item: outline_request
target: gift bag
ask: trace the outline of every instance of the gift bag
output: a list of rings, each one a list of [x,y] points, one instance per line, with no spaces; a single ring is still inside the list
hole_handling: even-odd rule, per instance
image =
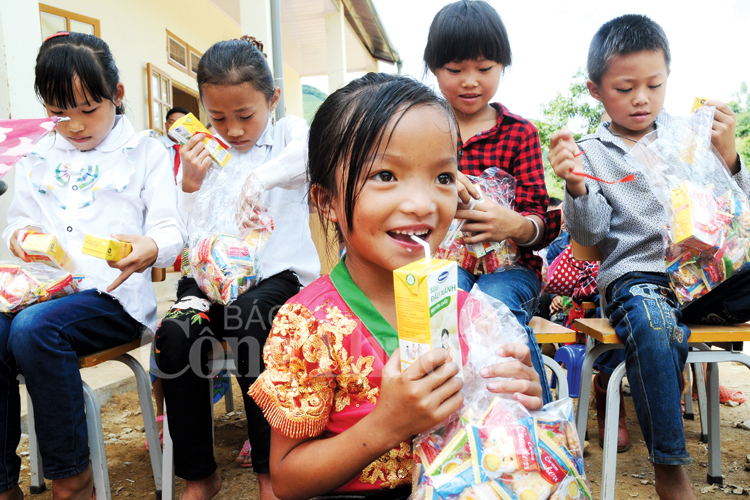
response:
[[[664,209],[665,217],[663,234],[665,263],[672,288],[683,308],[709,292],[721,283],[747,266],[750,246],[750,213],[746,196],[731,176],[725,164],[710,142],[715,107],[701,107],[687,118],[677,119],[645,137],[634,146],[627,160],[644,173],[655,196]]]
[[[77,292],[77,286],[71,274],[65,270],[52,267],[40,262],[32,262],[19,264],[10,262],[0,262],[0,312],[7,313],[15,313],[31,305],[71,294]]]
[[[195,201],[188,223],[190,272],[201,289],[212,302],[227,305],[258,283],[262,277],[258,268],[260,254],[273,232],[273,221],[267,207],[268,194],[252,175],[248,176],[249,167],[244,161],[233,161],[222,168],[215,165],[210,167]]]
[[[420,435],[414,441],[415,470],[412,500],[459,500],[470,499],[485,500],[534,498],[544,500],[554,498],[591,499],[590,488],[584,474],[582,450],[573,421],[573,405],[570,398],[546,405],[541,412],[529,412],[509,396],[492,394],[486,388],[486,382],[477,375],[481,368],[503,360],[494,354],[498,346],[508,342],[524,341],[525,333],[508,309],[501,303],[481,293],[475,285],[461,312],[461,326],[469,347],[468,360],[464,367],[465,381],[462,390],[465,406],[438,427]]]
[[[472,274],[490,274],[503,271],[516,266],[518,247],[512,240],[508,239],[501,242],[484,242],[473,245],[468,245],[463,241],[463,237],[468,234],[461,231],[465,221],[458,219],[454,219],[443,241],[436,252],[437,258],[457,261],[458,265]],[[483,171],[480,177],[466,176],[480,189],[483,199],[487,199],[512,210],[515,199],[516,179],[496,167],[492,167]]]

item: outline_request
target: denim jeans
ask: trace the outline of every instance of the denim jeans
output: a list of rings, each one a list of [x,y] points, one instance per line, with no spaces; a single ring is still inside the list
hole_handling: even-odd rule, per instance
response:
[[[532,269],[525,267],[512,268],[498,273],[475,276],[459,267],[458,272],[458,287],[468,292],[476,282],[481,291],[502,302],[507,306],[526,331],[528,336],[527,341],[531,354],[532,364],[539,375],[543,391],[543,400],[545,404],[552,401],[552,398],[540,350],[532,330],[528,325],[538,305],[541,288],[537,275]]]
[[[21,432],[19,383],[16,378],[19,372],[24,375],[27,389],[32,398],[36,428],[45,477],[54,480],[73,476],[85,471],[89,466],[89,449],[82,386],[77,356],[89,354],[129,342],[140,337],[143,326],[128,315],[114,298],[88,289],[76,294],[29,307],[12,317],[0,313],[0,414],[0,492],[8,490],[18,484],[21,461],[16,454]]]

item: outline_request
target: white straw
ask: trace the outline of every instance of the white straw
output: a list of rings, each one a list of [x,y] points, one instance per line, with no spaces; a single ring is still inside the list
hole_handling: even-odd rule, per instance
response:
[[[411,239],[412,239],[418,243],[423,246],[425,253],[425,259],[427,263],[431,263],[431,253],[430,248],[428,243],[420,238],[419,238],[414,235],[410,235]]]

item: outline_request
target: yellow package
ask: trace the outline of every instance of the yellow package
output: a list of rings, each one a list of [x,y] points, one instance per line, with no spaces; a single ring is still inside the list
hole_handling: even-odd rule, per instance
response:
[[[706,98],[695,97],[694,100],[692,108],[690,112],[691,113],[695,111],[706,104],[704,103],[710,99]]]
[[[26,236],[22,244],[22,248],[26,253],[30,261],[39,261],[57,267],[64,269],[70,272],[74,270],[75,266],[72,260],[54,235],[39,233],[33,233]]]
[[[214,137],[212,137],[210,133],[191,112],[176,121],[168,131],[168,135],[182,146],[196,133],[209,134],[202,141],[206,149],[211,157],[219,166],[224,167],[231,156],[228,152],[226,146]]]
[[[132,244],[113,239],[101,238],[88,234],[85,235],[82,253],[98,258],[110,261],[118,261],[129,255],[132,251]]]
[[[457,285],[457,266],[455,261],[425,258],[394,270],[394,284],[401,365],[402,371],[408,368],[420,356],[430,350],[441,347],[447,349],[453,361],[461,367],[462,359],[458,334]],[[461,369],[458,376],[463,377]]]

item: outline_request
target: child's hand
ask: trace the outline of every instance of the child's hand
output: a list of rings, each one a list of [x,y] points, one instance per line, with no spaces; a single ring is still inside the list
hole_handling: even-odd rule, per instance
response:
[[[530,225],[526,218],[511,209],[502,206],[490,200],[477,204],[472,210],[457,210],[455,218],[467,220],[462,229],[463,232],[473,234],[463,238],[465,243],[473,244],[485,241],[491,241],[500,242],[508,238],[517,239],[523,243],[527,241],[522,237],[526,232],[526,224]],[[533,231],[529,237],[533,238]]]
[[[205,138],[204,134],[196,134],[180,147],[181,164],[183,168],[183,173],[182,186],[183,192],[190,193],[198,191],[212,162],[211,158],[203,143],[201,141]]]
[[[158,256],[158,247],[154,240],[148,236],[134,235],[126,235],[114,234],[111,238],[132,244],[132,251],[128,256],[117,262],[107,261],[110,267],[121,270],[121,273],[107,289],[108,293],[115,289],[127,279],[135,272],[141,273],[150,267],[156,260]]]
[[[540,410],[543,404],[542,395],[542,389],[539,377],[532,364],[529,346],[518,343],[511,343],[501,347],[496,351],[498,356],[515,358],[515,360],[496,364],[483,368],[480,373],[483,378],[488,379],[498,377],[511,380],[491,380],[486,387],[492,392],[500,394],[513,394],[513,399],[524,405],[529,410]]]
[[[400,368],[401,363],[399,349],[396,349],[384,367],[382,374],[381,393],[377,404],[371,415],[377,423],[374,428],[388,432],[395,439],[389,440],[394,443],[398,443],[431,428],[444,420],[461,406],[463,398],[459,391],[462,386],[462,381],[454,376],[459,372],[457,364],[449,362],[450,356],[444,348],[434,349],[419,357],[403,374]]]
[[[579,149],[573,138],[572,134],[566,126],[552,134],[550,141],[550,149],[548,158],[557,176],[565,181],[568,192],[574,197],[586,195],[587,189],[583,178],[572,173],[575,172],[583,172],[582,163]]]
[[[556,295],[552,300],[550,304],[550,313],[554,314],[562,310],[562,296],[560,295]]]
[[[476,187],[471,182],[466,175],[458,171],[456,179],[456,184],[460,201],[467,206],[471,203],[472,199],[474,200],[479,199],[480,195]]]
[[[714,100],[710,100],[705,103],[706,106],[715,106],[716,108],[712,129],[712,143],[726,163],[730,171],[733,175],[739,172],[740,164],[737,154],[735,143],[735,130],[736,118],[735,114],[729,106],[721,101]]]
[[[32,226],[26,226],[15,231],[12,236],[10,240],[10,249],[13,254],[17,257],[23,260],[25,252],[23,250],[18,240],[18,234],[22,231],[34,231],[41,234],[42,230],[38,227]]]
[[[262,214],[267,208],[267,192],[254,173],[250,173],[245,181],[235,206],[235,211],[238,228],[241,230],[256,228],[262,225],[264,222]]]

